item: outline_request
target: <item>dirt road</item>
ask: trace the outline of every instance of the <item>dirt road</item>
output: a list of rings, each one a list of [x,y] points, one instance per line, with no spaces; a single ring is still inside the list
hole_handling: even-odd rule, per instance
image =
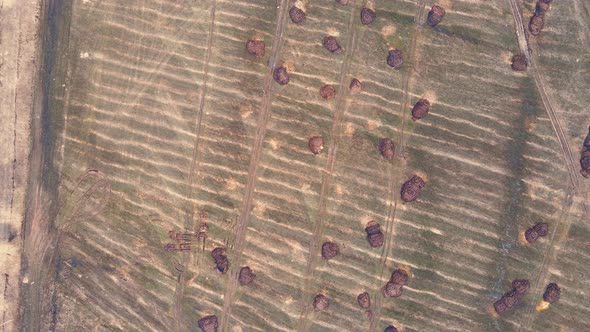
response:
[[[3,120],[0,132],[0,143],[4,147],[0,162],[0,215],[0,227],[0,266],[3,284],[3,294],[0,299],[1,319],[0,325],[2,331],[17,330],[18,322],[17,314],[20,279],[22,236],[21,232],[25,211],[25,195],[29,169],[30,133],[30,124],[33,105],[33,91],[37,74],[39,10],[40,0],[5,0],[0,2],[0,43],[2,50],[0,57],[0,113]]]
[[[567,168],[574,191],[579,187],[579,176],[575,159],[572,152],[570,145],[565,133],[561,120],[555,111],[555,102],[547,92],[544,80],[540,71],[537,66],[535,58],[532,55],[531,46],[528,40],[523,21],[522,14],[515,0],[509,0],[515,26],[515,31],[518,41],[521,53],[525,55],[529,64],[528,71],[534,80],[536,86],[550,120],[556,136],[559,142],[562,152],[565,165]]]
[[[29,158],[28,183],[22,183],[22,190],[26,192],[26,211],[20,220],[23,224],[21,228],[22,232],[21,283],[18,306],[22,314],[14,321],[20,330],[34,331],[46,329],[51,321],[41,309],[49,291],[47,287],[51,276],[51,270],[57,237],[57,231],[53,224],[53,217],[57,211],[58,201],[51,199],[51,194],[45,191],[47,178],[54,168],[45,161],[53,146],[50,139],[49,97],[55,85],[51,79],[55,73],[57,58],[54,54],[58,48],[57,39],[58,31],[69,31],[69,25],[64,23],[61,18],[63,3],[57,0],[38,1],[14,2],[23,12],[23,20],[25,16],[33,18],[28,25],[21,21],[15,26],[31,31],[22,31],[18,39],[21,44],[27,40],[29,49],[27,56],[21,53],[18,57],[17,68],[19,75],[19,84],[28,83],[22,89],[18,89],[18,96],[28,96],[26,102],[20,110],[23,114],[30,114],[30,120],[25,127],[31,130],[27,134],[32,144],[24,158]],[[27,75],[22,74],[19,63],[27,63]],[[22,36],[26,32],[27,37]]]
[[[343,135],[343,130],[342,119],[348,107],[346,99],[347,94],[349,93],[347,89],[339,89],[336,98],[334,113],[330,135],[333,139],[333,143],[328,148],[328,157],[321,183],[318,204],[319,210],[317,219],[315,221],[311,240],[309,246],[309,255],[306,268],[304,288],[300,305],[302,309],[298,323],[297,331],[306,331],[310,329],[308,317],[311,310],[311,301],[307,294],[311,291],[311,284],[314,279],[314,273],[319,258],[320,248],[327,212],[327,202],[328,198],[325,194],[332,185],[334,174],[334,170],[339,143]],[[354,25],[357,14],[356,9],[353,2],[350,13],[347,29],[350,32],[343,49],[347,50],[346,57],[341,66],[340,73],[339,86],[342,87],[348,86],[346,82],[355,50],[357,32]]]
[[[543,256],[543,261],[535,279],[532,284],[535,292],[540,292],[542,287],[547,283],[549,267],[555,263],[557,254],[556,249],[562,246],[567,239],[572,220],[570,214],[574,200],[574,196],[579,194],[582,195],[580,183],[580,176],[578,170],[578,166],[564,128],[562,119],[558,115],[555,110],[557,104],[547,91],[542,71],[538,68],[534,55],[540,52],[534,44],[529,42],[520,8],[515,0],[509,0],[509,2],[515,26],[515,31],[518,41],[520,50],[526,57],[529,64],[528,71],[532,77],[559,143],[563,157],[563,162],[567,169],[570,182],[561,206],[560,216],[551,234],[550,243]],[[534,309],[530,307],[526,314],[521,320],[519,327],[519,331],[528,328],[533,318]],[[582,201],[582,207],[587,215],[585,204]]]
[[[288,1],[282,0],[277,6],[277,21],[269,62],[268,71],[265,78],[263,91],[265,92],[261,103],[256,133],[252,149],[246,187],[243,202],[237,222],[235,233],[235,240],[232,254],[236,263],[232,265],[228,273],[229,277],[224,297],[223,310],[220,323],[222,332],[229,330],[228,321],[231,314],[231,305],[237,285],[237,271],[234,267],[239,267],[239,264],[244,246],[246,232],[252,208],[253,193],[256,184],[258,168],[267,125],[271,114],[270,110],[276,84],[273,79],[273,74],[283,43],[283,36],[286,24],[287,16],[287,9]]]
[[[389,199],[391,200],[387,220],[385,226],[387,237],[381,253],[380,262],[380,269],[378,277],[380,281],[378,287],[373,296],[375,300],[375,308],[370,320],[369,331],[375,331],[381,317],[383,298],[380,289],[385,283],[388,271],[386,271],[387,263],[392,244],[394,239],[396,215],[399,195],[395,187],[403,176],[405,169],[405,163],[401,167],[389,168]],[[420,1],[414,19],[415,25],[408,58],[412,60],[412,67],[408,69],[404,76],[402,88],[403,100],[401,104],[402,123],[401,124],[401,133],[398,143],[399,153],[402,157],[405,154],[404,149],[409,139],[405,130],[408,113],[410,80],[417,66],[415,57],[418,39],[422,28],[424,17],[425,5],[424,1]]]
[[[194,183],[200,172],[201,160],[199,157],[201,138],[201,131],[205,102],[207,94],[209,71],[209,65],[211,57],[215,22],[216,0],[212,0],[210,7],[210,20],[207,41],[207,50],[205,55],[205,59],[203,81],[202,87],[200,93],[200,98],[197,119],[197,125],[193,149],[193,153],[190,167],[188,177],[189,188],[193,188]],[[184,297],[185,275],[186,268],[189,265],[191,254],[183,256],[181,263],[183,267],[183,272],[179,273],[175,290],[174,307],[174,314],[177,325],[176,327],[179,332],[186,329],[182,313],[182,301]],[[194,230],[195,224],[193,213],[196,207],[192,206],[187,212],[185,218],[185,229]],[[195,192],[191,190],[191,198]]]

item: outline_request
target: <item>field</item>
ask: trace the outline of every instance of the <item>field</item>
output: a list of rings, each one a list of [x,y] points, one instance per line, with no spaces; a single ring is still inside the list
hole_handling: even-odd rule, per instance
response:
[[[447,8],[443,22],[433,29],[424,22],[433,1],[353,1],[343,6],[332,0],[297,0],[308,16],[302,24],[293,24],[287,11],[295,1],[167,0],[99,0],[49,1],[43,2],[43,65],[32,131],[33,148],[23,240],[21,277],[19,329],[61,331],[196,331],[199,318],[216,314],[222,331],[381,331],[391,323],[403,331],[590,331],[590,253],[589,182],[579,175],[579,154],[590,123],[590,27],[590,6],[582,0],[554,1],[540,37],[527,36],[527,26],[535,4],[530,0],[442,0],[437,3]],[[497,318],[489,307],[509,289],[512,279],[529,279],[532,288],[517,308]],[[170,241],[169,232],[198,231],[202,221],[210,226],[204,243],[193,239],[190,251],[169,252],[163,249]],[[397,267],[411,272],[401,298],[383,298],[380,290]],[[403,204],[399,196],[401,184],[417,173],[428,179],[418,201]],[[548,282],[557,282],[563,290],[561,300],[540,313],[535,309]],[[369,247],[364,229],[370,219],[379,222],[385,235],[384,246],[376,249]],[[539,221],[549,224],[549,235],[530,245],[519,239],[521,233]],[[225,247],[231,266],[226,274],[219,274],[209,253],[216,247]],[[413,122],[410,111],[419,98],[428,98],[433,106],[428,117]],[[391,162],[381,157],[376,143],[383,137],[393,138],[397,157]],[[266,56],[257,59],[246,52],[245,41],[256,38],[266,41]],[[529,70],[517,73],[510,68],[511,55],[522,52],[529,56]],[[320,246],[328,239],[340,245],[340,255],[331,260],[321,259]],[[399,71],[386,65],[387,52],[395,47],[403,51],[404,65]],[[240,286],[237,279],[241,266],[250,266],[257,276],[252,286]],[[326,142],[322,153],[314,156],[307,147],[309,137],[321,134]],[[343,50],[334,55],[321,46],[325,35],[336,35]],[[289,68],[290,84],[277,85],[271,71],[280,65]],[[370,25],[360,24],[360,11],[365,5],[374,7],[378,18]],[[312,309],[313,297],[320,292],[330,298],[330,307],[322,312]],[[370,315],[356,303],[356,296],[366,290],[371,297]],[[333,100],[321,99],[319,87],[333,83],[337,92]],[[363,93],[351,95],[348,88],[352,77],[364,82]]]

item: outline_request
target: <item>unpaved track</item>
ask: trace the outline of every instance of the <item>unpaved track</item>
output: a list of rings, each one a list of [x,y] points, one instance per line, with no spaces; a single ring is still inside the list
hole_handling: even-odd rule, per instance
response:
[[[310,290],[311,284],[319,255],[321,239],[323,234],[324,220],[327,214],[326,193],[327,189],[331,187],[339,140],[341,139],[343,131],[342,124],[342,118],[346,110],[346,96],[349,90],[346,81],[356,44],[356,31],[354,27],[354,23],[357,16],[355,1],[351,1],[349,5],[351,9],[350,17],[347,28],[350,33],[345,43],[346,57],[341,66],[340,74],[339,87],[336,98],[331,131],[332,144],[328,147],[328,157],[321,183],[318,206],[319,210],[315,223],[309,247],[309,255],[306,268],[304,287],[302,292],[301,305],[302,310],[297,325],[297,331],[309,331],[309,322],[307,317],[311,310],[311,298],[307,298],[307,294]]]
[[[536,277],[531,283],[532,287],[531,293],[537,296],[536,300],[539,300],[544,291],[544,287],[548,284],[548,277],[550,274],[548,267],[552,266],[557,260],[557,248],[563,249],[567,239],[571,222],[571,210],[574,201],[572,194],[567,194],[564,198],[562,205],[562,210],[558,219],[558,224],[553,229],[547,249],[543,256],[543,261],[535,273]],[[526,330],[531,324],[534,317],[535,307],[531,305],[520,320],[519,328],[518,331]],[[559,227],[559,225],[563,225],[563,227]]]
[[[276,66],[282,46],[284,42],[283,37],[286,25],[288,8],[288,0],[282,0],[277,5],[277,23],[274,35],[269,61],[268,71],[265,78],[263,91],[264,91],[260,108],[257,127],[252,148],[244,197],[239,216],[237,220],[233,249],[231,253],[231,258],[233,262],[228,272],[228,277],[220,323],[221,331],[225,331],[229,330],[228,322],[231,314],[231,307],[238,280],[238,273],[245,241],[246,232],[252,208],[252,198],[257,179],[257,173],[261,155],[267,124],[270,118],[271,114],[270,110],[276,86],[273,77],[273,72]]]
[[[216,0],[212,0],[210,11],[210,21],[207,39],[207,49],[205,59],[202,89],[201,88],[200,97],[197,119],[197,125],[192,158],[188,177],[188,181],[190,193],[189,195],[192,199],[194,195],[193,187],[194,181],[198,177],[200,170],[199,148],[201,139],[201,128],[206,97],[208,88],[209,66],[211,56],[215,22]],[[184,271],[179,272],[176,285],[174,301],[174,315],[177,326],[177,331],[183,331],[187,329],[182,313],[182,301],[184,296],[185,276],[185,272],[188,267],[193,251],[190,251],[183,255],[181,262]],[[193,213],[196,208],[192,207],[187,209],[185,217],[185,227],[192,231],[195,226]]]
[[[416,60],[415,56],[417,43],[423,24],[425,5],[424,1],[420,1],[414,20],[416,24],[410,47],[409,55],[406,61],[411,62],[411,66],[408,70],[403,80],[402,87],[403,100],[401,106],[402,117],[401,132],[401,136],[399,142],[399,151],[400,155],[404,156],[404,149],[407,143],[404,139],[405,130],[405,126],[408,117],[409,95],[409,87],[412,74],[416,69]]]
[[[3,120],[0,130],[0,143],[4,147],[0,162],[0,252],[2,256],[0,260],[0,267],[2,294],[0,298],[0,331],[15,331],[20,329],[18,313],[20,285],[21,253],[23,242],[23,220],[25,216],[25,197],[29,175],[31,140],[31,118],[33,114],[33,97],[38,75],[39,43],[38,34],[39,30],[40,0],[0,0],[0,45],[2,49],[0,53],[0,114]]]
[[[375,300],[375,308],[370,320],[369,331],[375,331],[381,316],[382,306],[384,298],[379,288],[385,284],[387,262],[393,241],[394,227],[399,195],[395,185],[399,182],[405,171],[404,163],[401,167],[395,168],[389,164],[389,193],[391,201],[387,220],[385,226],[385,241],[380,259],[379,282],[378,288],[375,292],[373,296]],[[409,91],[410,79],[417,66],[415,56],[418,38],[422,28],[425,6],[424,1],[420,1],[414,20],[416,24],[412,38],[408,60],[412,61],[412,67],[407,69],[407,73],[404,77],[402,85],[402,89],[403,99],[401,105],[401,112],[402,120],[400,137],[398,141],[399,155],[403,157],[406,143],[409,138],[405,139],[405,125],[408,117]]]
[[[43,188],[43,166],[46,158],[43,139],[44,132],[43,113],[48,111],[44,99],[49,89],[47,81],[50,71],[46,60],[52,56],[45,53],[50,49],[48,40],[57,39],[51,34],[56,31],[49,28],[49,14],[55,7],[56,3],[52,1],[42,2],[40,15],[42,19],[38,46],[41,53],[39,57],[45,60],[39,61],[37,70],[44,68],[42,77],[32,80],[34,85],[32,95],[31,114],[31,135],[32,145],[31,150],[29,178],[27,193],[27,210],[23,227],[23,252],[21,274],[23,284],[20,296],[19,307],[27,309],[19,317],[18,325],[20,329],[28,331],[40,331],[44,325],[44,314],[42,310],[44,294],[43,286],[46,281],[47,266],[51,266],[52,257],[47,255],[52,253],[51,247],[55,245],[56,236],[52,229],[51,221],[48,213],[49,207],[47,194]]]
[[[580,184],[579,179],[579,175],[571,147],[565,133],[561,120],[555,111],[555,102],[547,92],[545,84],[542,75],[537,67],[535,57],[532,56],[531,46],[528,41],[527,35],[523,21],[522,14],[515,0],[508,0],[513,17],[515,26],[515,31],[518,41],[520,50],[526,57],[529,64],[528,71],[532,76],[547,113],[550,119],[553,128],[560,145],[564,160],[565,166],[567,167],[570,180],[573,186],[572,190],[577,190]]]
[[[528,71],[532,77],[559,143],[563,157],[563,161],[567,169],[570,182],[561,206],[561,212],[552,232],[549,245],[543,255],[543,261],[536,274],[537,276],[532,282],[534,295],[541,293],[549,275],[548,267],[554,264],[557,258],[556,247],[562,247],[566,242],[572,220],[570,213],[575,200],[574,196],[578,194],[583,196],[577,164],[560,118],[555,111],[556,103],[548,93],[542,73],[538,68],[533,54],[538,54],[539,50],[533,43],[529,44],[528,36],[521,12],[516,0],[508,0],[514,21],[516,34],[520,50],[526,57],[529,64]],[[519,324],[519,332],[529,327],[534,315],[535,308],[531,305]],[[586,217],[587,213],[585,204],[582,200],[582,207]]]

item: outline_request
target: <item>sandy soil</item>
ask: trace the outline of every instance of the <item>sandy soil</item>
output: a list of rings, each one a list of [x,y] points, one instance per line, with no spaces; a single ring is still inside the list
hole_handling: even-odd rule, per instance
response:
[[[0,113],[3,120],[0,132],[0,144],[4,148],[0,158],[0,237],[0,269],[2,274],[3,294],[0,298],[1,322],[2,331],[16,330],[18,297],[20,280],[19,276],[22,242],[21,229],[24,218],[25,194],[28,181],[30,142],[30,128],[33,100],[33,90],[36,80],[38,52],[39,0],[5,0],[0,2],[0,43],[2,51],[0,55]]]

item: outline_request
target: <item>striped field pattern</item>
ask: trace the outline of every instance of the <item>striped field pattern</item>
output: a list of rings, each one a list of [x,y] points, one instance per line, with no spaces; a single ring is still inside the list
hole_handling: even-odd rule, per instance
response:
[[[546,107],[552,107],[578,168],[579,149],[590,124],[590,53],[589,8],[583,0],[553,2],[541,35],[528,41],[536,65],[524,73],[510,70],[510,57],[519,51],[513,16],[521,14],[526,25],[535,5],[531,0],[515,1],[520,11],[515,15],[506,0],[439,0],[448,13],[435,29],[424,23],[433,1],[374,0],[377,20],[369,26],[360,24],[361,0],[341,5],[332,0],[297,0],[308,16],[302,24],[292,24],[287,12],[294,0],[128,0],[76,0],[72,4],[67,49],[60,50],[64,91],[53,96],[52,123],[56,134],[53,165],[59,174],[59,199],[67,200],[76,179],[88,169],[98,170],[110,181],[111,195],[102,211],[83,219],[60,212],[55,226],[63,232],[55,249],[61,263],[56,265],[55,331],[195,331],[200,317],[216,314],[222,331],[381,331],[390,323],[405,331],[590,331],[590,221],[587,212],[589,182],[573,173]],[[494,317],[488,309],[518,277],[531,280],[531,289],[521,305],[501,317]],[[198,230],[201,222],[209,222],[206,244],[193,240],[191,252],[165,252],[169,231]],[[411,277],[400,298],[382,298],[380,290],[394,268],[409,269]],[[418,172],[428,179],[418,201],[402,204],[398,194],[402,183]],[[562,288],[562,299],[543,312],[534,310],[548,282],[557,282]],[[549,224],[550,234],[530,246],[519,240],[519,234],[540,220]],[[370,219],[379,222],[386,238],[383,248],[370,248],[364,229]],[[209,252],[217,246],[226,247],[231,266],[227,274],[218,273]],[[392,137],[399,158],[386,162],[375,145],[381,137]],[[433,106],[427,118],[412,122],[410,110],[419,98],[428,98]],[[266,56],[257,59],[246,52],[244,43],[253,37],[266,41]],[[395,70],[385,64],[388,50],[399,47],[405,56],[402,70]],[[320,245],[328,239],[340,245],[340,255],[329,261],[320,258]],[[237,284],[238,268],[248,265],[258,276],[251,287]],[[272,69],[284,65],[290,69],[291,82],[281,87],[272,80]],[[327,144],[317,157],[307,149],[308,138],[321,134]],[[327,34],[335,35],[344,51],[331,54],[320,43]],[[331,298],[329,309],[318,313],[310,306],[317,292]],[[357,305],[356,296],[367,290],[371,295],[371,315]],[[336,98],[322,100],[318,89],[326,83],[336,86]],[[347,89],[353,77],[364,82],[363,92],[352,96]]]

